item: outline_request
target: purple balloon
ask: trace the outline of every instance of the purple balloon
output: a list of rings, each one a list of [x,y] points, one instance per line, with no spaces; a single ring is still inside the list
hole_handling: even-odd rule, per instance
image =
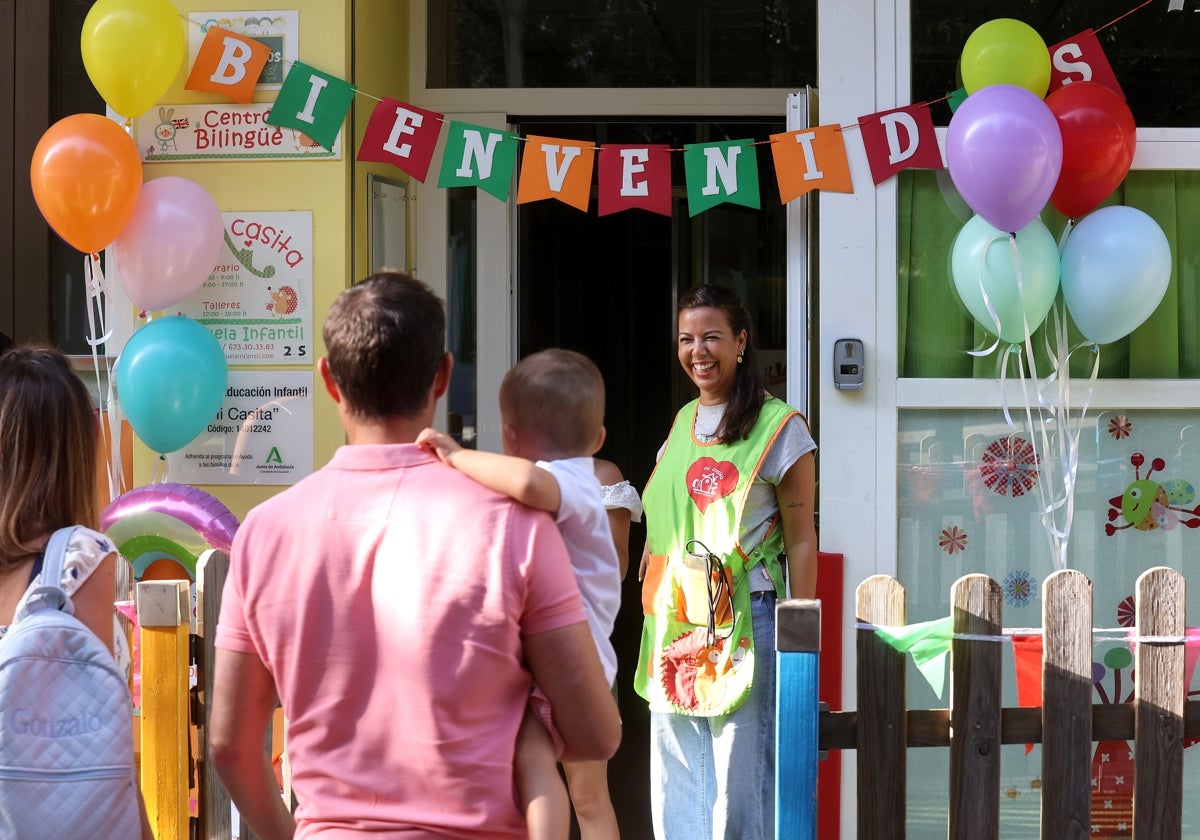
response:
[[[947,166],[954,184],[968,205],[994,227],[1007,233],[1020,230],[1037,218],[1055,188],[1061,170],[1063,149],[1061,132],[1054,114],[1044,102],[1027,89],[1012,85],[998,84],[982,88],[968,96],[952,116],[946,135]]]
[[[210,494],[190,485],[174,483],[154,483],[135,488],[121,495],[104,508],[101,514],[101,530],[107,531],[119,520],[136,518],[143,513],[156,513],[168,516],[195,530],[212,548],[229,551],[239,523],[237,517],[219,500]]]

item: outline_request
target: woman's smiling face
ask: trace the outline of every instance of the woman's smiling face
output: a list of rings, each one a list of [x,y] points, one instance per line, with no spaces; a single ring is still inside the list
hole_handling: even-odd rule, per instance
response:
[[[736,377],[738,363],[737,358],[743,351],[747,338],[745,330],[735,336],[722,310],[710,307],[696,307],[680,311],[678,319],[677,352],[682,367],[699,389],[701,403],[708,405],[726,403]]]

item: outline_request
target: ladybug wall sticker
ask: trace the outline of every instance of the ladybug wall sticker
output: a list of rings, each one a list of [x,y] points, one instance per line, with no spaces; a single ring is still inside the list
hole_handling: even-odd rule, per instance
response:
[[[1200,505],[1189,507],[1196,499],[1196,490],[1190,481],[1177,478],[1156,480],[1151,477],[1154,472],[1161,472],[1165,466],[1164,458],[1154,458],[1144,478],[1140,472],[1146,457],[1141,453],[1134,453],[1129,460],[1135,471],[1135,480],[1127,486],[1123,494],[1109,500],[1108,521],[1105,525],[1105,534],[1112,537],[1117,531],[1132,528],[1143,532],[1157,529],[1170,530],[1179,525],[1194,529],[1200,527]],[[1119,517],[1125,521],[1123,525],[1112,524]]]

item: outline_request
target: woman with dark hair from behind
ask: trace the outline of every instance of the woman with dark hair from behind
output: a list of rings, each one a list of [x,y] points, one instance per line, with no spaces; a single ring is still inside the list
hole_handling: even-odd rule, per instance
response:
[[[121,561],[112,543],[99,531],[99,501],[96,496],[99,425],[89,394],[61,352],[49,347],[15,346],[0,356],[0,635],[3,639],[27,590],[41,585],[41,561],[49,538],[57,529],[78,525],[67,544],[60,586],[73,603],[75,617],[113,651],[116,564]],[[140,792],[136,790],[144,840],[154,840]],[[96,826],[97,836],[103,835],[103,826]]]
[[[699,397],[679,410],[643,495],[648,542],[639,567],[644,624],[635,688],[649,702],[651,714],[651,792],[654,833],[657,840],[768,840],[774,839],[775,661],[775,603],[780,597],[812,598],[815,592],[817,545],[814,517],[816,447],[803,416],[765,390],[751,317],[735,292],[719,285],[701,285],[690,290],[678,301],[677,354],[682,367],[699,391]]]

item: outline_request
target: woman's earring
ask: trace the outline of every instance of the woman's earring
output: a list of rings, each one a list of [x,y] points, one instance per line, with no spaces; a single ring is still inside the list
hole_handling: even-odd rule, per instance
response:
[[[737,356],[737,361],[739,364],[743,362],[743,355],[741,351],[740,350]]]

